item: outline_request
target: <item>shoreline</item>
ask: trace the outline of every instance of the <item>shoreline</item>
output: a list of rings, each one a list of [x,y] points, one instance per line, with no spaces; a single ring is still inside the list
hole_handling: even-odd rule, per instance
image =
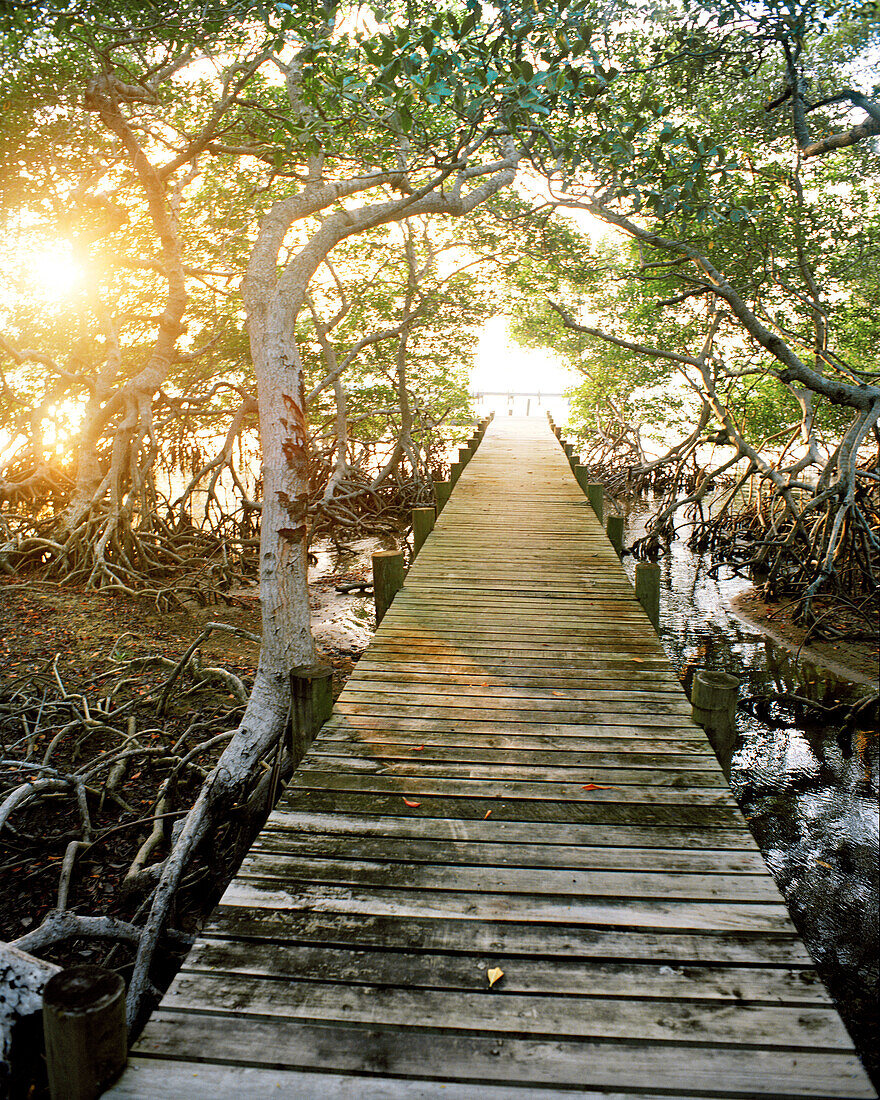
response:
[[[727,601],[728,609],[742,622],[768,636],[775,642],[795,653],[799,651],[803,658],[839,677],[858,684],[876,688],[880,658],[878,647],[868,642],[853,642],[843,641],[835,643],[822,641],[803,643],[807,633],[806,628],[792,622],[788,613],[781,611],[779,606],[767,603],[756,588],[752,587]]]

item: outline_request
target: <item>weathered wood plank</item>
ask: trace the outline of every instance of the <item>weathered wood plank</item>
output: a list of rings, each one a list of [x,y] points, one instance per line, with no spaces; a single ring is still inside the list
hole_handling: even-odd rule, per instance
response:
[[[530,675],[563,680],[582,676],[594,681],[598,678],[607,678],[608,682],[645,676],[652,681],[659,675],[672,677],[666,659],[657,655],[636,659],[629,656],[615,657],[608,655],[579,656],[568,659],[540,651],[534,654],[525,654],[518,658],[487,655],[477,661],[466,655],[452,651],[433,656],[428,665],[404,647],[384,647],[382,654],[371,646],[358,663],[358,669],[415,672],[427,669],[436,674],[461,673],[486,679],[495,675],[516,680]]]
[[[105,1096],[117,1098],[145,1097],[166,1100],[170,1097],[184,1097],[188,1100],[241,1100],[254,1097],[278,1097],[284,1100],[426,1100],[429,1095],[439,1089],[444,1100],[535,1100],[535,1089],[506,1084],[500,1086],[384,1076],[380,1078],[275,1068],[267,1069],[248,1066],[214,1065],[193,1061],[177,1061],[137,1058],[131,1060],[126,1077]],[[566,1090],[566,1096],[572,1100],[644,1100],[644,1093]],[[712,1097],[687,1093],[692,1100],[712,1100]]]
[[[228,975],[239,973],[280,980],[417,989],[454,990],[484,993],[487,988],[487,970],[501,962],[504,968],[504,994],[539,994],[668,1000],[677,999],[749,1004],[827,1007],[827,995],[818,974],[813,969],[693,965],[671,966],[655,961],[640,963],[537,958],[485,952],[481,954],[435,954],[398,950],[341,949],[335,946],[300,946],[293,950],[286,944],[215,938],[199,942],[188,957],[188,973],[217,971]]]
[[[622,690],[624,685],[629,685],[634,693],[639,694],[643,691],[681,692],[681,682],[672,674],[650,670],[641,671],[638,684],[632,685],[633,671],[631,667],[624,669],[603,669],[593,672],[571,672],[567,674],[562,670],[542,675],[537,674],[534,665],[525,666],[518,670],[508,668],[503,675],[480,671],[425,669],[415,666],[406,667],[404,663],[381,664],[363,659],[358,664],[357,683],[420,684],[432,685],[435,690],[467,685],[504,689],[512,687],[518,690],[532,689],[555,691],[590,691],[598,686],[600,690]]]
[[[783,932],[793,928],[783,903],[709,901],[685,899],[662,899],[576,898],[566,894],[564,903],[553,897],[523,894],[498,894],[485,890],[474,892],[371,887],[326,883],[318,884],[239,877],[227,888],[221,900],[223,905],[282,910],[295,905],[312,910],[413,918],[434,917],[443,919],[463,915],[474,921],[491,920],[579,923],[591,925],[678,931]]]
[[[608,827],[620,825],[719,828],[734,828],[743,819],[735,805],[696,805],[685,803],[673,805],[654,802],[604,802],[596,801],[531,799],[483,796],[461,797],[419,794],[419,799],[413,799],[412,792],[384,793],[291,787],[285,797],[285,808],[296,811],[384,814],[395,816],[443,818],[462,821],[483,819],[492,816],[496,822],[552,822],[576,825],[601,824]],[[421,803],[418,807],[408,806],[404,798]]]
[[[280,830],[308,835],[316,833],[346,836],[423,838],[499,844],[545,844],[567,849],[603,847],[718,850],[745,850],[759,855],[757,845],[749,832],[739,827],[709,829],[702,827],[692,829],[664,826],[658,822],[645,827],[622,825],[615,826],[579,824],[568,821],[561,823],[501,821],[490,819],[465,819],[419,815],[385,816],[369,813],[355,814],[318,812],[310,805],[300,809],[279,806],[271,815],[266,826],[269,831]],[[566,858],[566,853],[560,851],[559,858]]]
[[[440,1083],[516,1081],[522,1086],[614,1090],[637,1089],[644,1095],[657,1095],[659,1081],[667,1096],[690,1097],[708,1092],[718,1097],[718,1082],[724,1082],[723,1096],[762,1097],[785,1100],[806,1096],[862,1099],[873,1095],[856,1056],[850,1052],[836,1054],[800,1049],[685,1046],[636,1040],[613,1042],[451,1033],[418,1028],[330,1026],[277,1018],[257,1019],[231,1012],[224,1016],[157,1011],[139,1044],[138,1053],[175,1059],[215,1044],[221,1036],[225,1060],[260,1066],[322,1070],[332,1065],[335,1071],[381,1076],[406,1076]]]
[[[646,752],[594,751],[591,741],[581,742],[585,747],[579,752],[533,748],[506,749],[469,745],[461,746],[431,745],[414,737],[408,742],[401,738],[394,742],[369,744],[369,739],[359,742],[327,739],[316,744],[310,757],[315,766],[323,769],[328,761],[341,768],[346,760],[354,769],[369,770],[388,766],[396,769],[410,763],[437,767],[458,765],[470,779],[491,774],[498,777],[513,768],[509,778],[515,778],[519,768],[532,768],[537,772],[556,771],[558,779],[582,777],[581,773],[600,768],[626,768],[631,771],[704,772],[712,767],[713,759],[706,753],[669,753],[667,758],[660,752]]]
[[[269,980],[246,973],[227,974],[221,971],[180,972],[162,1002],[166,1012],[222,1012],[233,1004],[240,1019],[244,1015],[314,1021],[343,1020],[350,1024],[404,1027],[418,1020],[418,1027],[504,1035],[626,1040],[698,1042],[718,1047],[733,1046],[829,1048],[849,1041],[836,1010],[816,1005],[785,1007],[734,1003],[579,996],[522,995],[498,991],[457,991],[454,999],[437,990]],[[730,1016],[736,1014],[737,1029],[730,1029]]]
[[[404,734],[394,742],[377,742],[367,749],[369,738],[356,742],[323,738],[313,743],[310,761],[323,761],[329,758],[338,761],[345,759],[370,763],[392,763],[411,761],[438,763],[447,761],[465,765],[493,764],[503,768],[533,765],[542,768],[566,769],[559,778],[597,767],[683,771],[701,771],[710,766],[714,758],[709,751],[684,753],[655,751],[651,752],[595,751],[595,743],[588,740],[579,741],[580,751],[544,747],[541,739],[534,737],[532,745],[505,748],[470,744],[460,746],[423,742],[414,737],[407,741]]]
[[[445,796],[527,800],[536,799],[556,802],[601,803],[640,805],[736,807],[730,789],[718,784],[705,788],[690,786],[685,788],[667,787],[641,780],[642,786],[632,782],[623,790],[622,784],[605,788],[590,782],[582,785],[576,781],[568,783],[496,780],[490,784],[483,779],[419,777],[412,783],[405,777],[365,772],[342,772],[322,771],[308,766],[298,770],[291,781],[290,792],[305,788],[326,791],[351,791]],[[584,789],[592,785],[598,789]]]
[[[239,870],[239,879],[341,884],[392,889],[486,892],[553,897],[640,899],[666,898],[780,904],[781,897],[773,881],[765,874],[717,874],[679,869],[674,875],[665,870],[650,871],[635,869],[594,869],[459,865],[303,857],[288,852],[283,838],[273,841],[267,837],[259,848],[252,848]]]
[[[397,950],[401,945],[435,959],[448,953],[528,956],[552,961],[585,959],[608,963],[641,961],[661,964],[731,966],[742,965],[783,968],[812,969],[812,961],[792,927],[774,932],[752,930],[740,932],[705,930],[693,932],[649,928],[613,929],[570,924],[539,924],[517,921],[468,920],[461,917],[428,918],[354,913],[329,909],[308,912],[297,909],[264,909],[221,905],[204,931],[204,939],[236,939],[248,942],[263,940],[294,945],[318,945],[342,948]]]
[[[681,729],[670,723],[663,727],[620,725],[566,727],[541,725],[540,730],[549,730],[546,734],[525,727],[488,722],[470,723],[471,729],[463,729],[460,718],[453,723],[430,720],[408,720],[405,724],[386,723],[381,719],[365,722],[355,717],[342,720],[331,720],[322,730],[321,743],[338,747],[347,746],[358,751],[358,746],[411,746],[414,752],[421,745],[427,747],[484,751],[495,747],[512,751],[531,750],[550,752],[582,753],[585,761],[591,753],[608,754],[620,753],[630,746],[637,757],[667,752],[673,755],[687,755],[697,759],[704,758],[711,752],[704,735],[694,727]]]
[[[766,880],[766,867],[760,853],[715,849],[699,850],[654,848],[561,846],[542,844],[470,842],[409,837],[316,834],[304,837],[290,830],[266,827],[250,852],[284,852],[291,856],[319,859],[440,864],[455,868],[458,864],[471,864],[482,869],[505,867],[642,871],[757,875]]]
[[[643,685],[641,690],[610,686],[584,689],[553,687],[553,681],[539,687],[523,687],[512,684],[490,684],[486,682],[463,684],[446,684],[437,681],[392,683],[359,676],[347,694],[348,698],[411,703],[415,704],[434,699],[439,695],[448,696],[454,692],[454,700],[462,706],[495,706],[503,709],[514,703],[525,701],[538,710],[581,710],[584,704],[607,704],[609,710],[618,709],[630,714],[634,702],[648,706],[661,703],[666,709],[686,714],[687,706],[681,702],[681,688],[670,685],[668,690],[657,690],[649,685]]]
[[[457,725],[461,722],[489,721],[536,725],[542,722],[551,725],[600,725],[629,724],[632,715],[623,708],[619,710],[599,704],[589,707],[542,707],[537,704],[533,711],[524,702],[519,706],[512,705],[513,701],[499,701],[497,706],[484,705],[477,707],[467,701],[446,697],[412,702],[374,701],[359,697],[340,699],[335,708],[337,716],[372,716],[406,720],[433,719]],[[649,702],[640,709],[639,721],[645,725],[655,725],[668,728],[671,718],[677,718],[682,725],[689,717],[690,711],[689,705],[677,703]]]
[[[711,760],[704,758],[701,768],[694,765],[688,770],[681,770],[668,764],[664,767],[661,756],[653,756],[653,762],[639,768],[610,766],[596,753],[597,762],[586,767],[574,766],[562,768],[525,759],[515,764],[465,764],[459,760],[435,762],[426,759],[426,753],[412,751],[404,761],[379,760],[362,755],[357,757],[313,752],[310,756],[310,769],[304,775],[314,772],[367,773],[393,777],[424,777],[492,781],[528,781],[570,785],[613,784],[617,787],[629,785],[716,788],[725,786]]]

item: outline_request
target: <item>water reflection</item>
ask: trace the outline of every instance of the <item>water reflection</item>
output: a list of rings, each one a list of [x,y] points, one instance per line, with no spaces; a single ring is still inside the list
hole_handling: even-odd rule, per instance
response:
[[[362,591],[338,592],[337,586],[345,587],[362,583],[371,583],[370,567],[371,557],[376,550],[388,548],[388,539],[370,538],[353,540],[350,544],[335,543],[330,540],[321,540],[311,546],[312,558],[309,569],[310,600],[312,611],[312,630],[319,647],[345,654],[360,654],[370,643],[375,627],[375,614],[372,594],[367,595]]]
[[[809,709],[794,717],[790,707],[776,704],[760,711],[764,720],[739,710],[737,747],[731,765],[731,786],[804,938],[875,1081],[880,1073],[878,1010],[878,760],[876,727],[842,731],[843,716],[816,717]],[[792,693],[825,705],[854,703],[875,690],[803,658],[734,616],[728,603],[751,585],[722,568],[718,580],[710,576],[710,557],[691,552],[683,541],[676,541],[661,562],[661,638],[673,663],[686,679],[695,666],[727,671],[741,677],[741,697]],[[642,535],[654,505],[651,501],[636,503],[626,515],[626,545]],[[636,562],[628,556],[624,563],[632,578]]]

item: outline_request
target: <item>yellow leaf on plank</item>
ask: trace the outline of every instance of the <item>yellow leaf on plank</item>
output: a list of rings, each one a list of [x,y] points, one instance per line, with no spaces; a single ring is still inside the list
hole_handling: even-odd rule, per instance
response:
[[[488,968],[487,975],[490,988],[504,976],[504,972],[499,968]]]

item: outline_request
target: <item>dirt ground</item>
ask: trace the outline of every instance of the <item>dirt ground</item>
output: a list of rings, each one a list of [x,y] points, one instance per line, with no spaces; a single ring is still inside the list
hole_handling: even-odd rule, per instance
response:
[[[111,677],[110,658],[131,659],[157,653],[172,659],[179,658],[209,622],[223,622],[259,635],[261,628],[259,600],[256,592],[232,596],[230,603],[162,613],[147,603],[116,594],[106,595],[38,581],[26,584],[0,584],[0,686],[50,665],[58,655],[58,672],[71,690],[88,681]],[[259,653],[258,643],[218,630],[200,646],[203,663],[222,666],[247,682],[251,682]],[[334,688],[337,693],[352,668],[351,656],[326,648],[319,657],[334,666]]]
[[[737,616],[815,664],[824,666],[841,677],[876,686],[880,669],[880,651],[877,640],[824,640],[809,633],[806,627],[793,621],[791,604],[765,602],[758,589],[749,589],[731,602],[731,608]]]
[[[258,601],[238,600],[234,606],[218,606],[161,614],[148,604],[118,595],[104,595],[37,581],[25,585],[11,584],[0,585],[0,652],[3,656],[0,671],[5,679],[12,679],[60,654],[59,671],[78,677],[97,676],[115,648],[115,655],[127,658],[158,652],[173,658],[178,646],[180,656],[207,621],[223,621],[258,633],[260,626]],[[228,660],[231,670],[245,675],[253,665],[257,646],[229,634],[216,633],[204,644],[204,655],[219,663]]]
[[[58,700],[63,690],[95,707],[115,688],[111,707],[127,708],[142,741],[150,747],[174,745],[195,722],[199,726],[184,748],[237,725],[242,704],[216,684],[199,685],[182,676],[165,717],[156,715],[156,694],[168,676],[167,668],[146,665],[120,686],[119,663],[156,654],[178,661],[208,622],[223,622],[259,635],[260,613],[257,594],[237,595],[231,603],[164,614],[143,602],[35,581],[28,583],[0,583],[0,801],[21,782],[40,776],[37,767],[30,771],[26,762],[39,765],[57,727],[39,715],[40,700]],[[55,904],[61,861],[78,825],[74,800],[63,792],[16,811],[0,842],[0,940],[13,940],[36,927]],[[90,798],[93,830],[99,842],[78,863],[70,891],[73,910],[90,915],[106,914],[136,920],[138,898],[121,898],[118,887],[138,849],[150,832],[157,791],[165,773],[148,759],[130,768],[120,790],[132,812],[126,813],[109,800]],[[201,665],[215,665],[235,674],[249,691],[260,649],[256,642],[217,631],[201,645]],[[224,867],[202,867],[202,883],[192,882],[189,907],[179,914],[177,927],[195,927],[216,893],[223,888]],[[67,737],[55,749],[51,763],[68,771],[114,748],[112,739],[97,734],[89,739]],[[78,943],[44,953],[61,964],[101,961],[106,947]],[[323,649],[319,659],[333,666],[335,695],[352,670],[357,654]],[[200,782],[197,774],[178,786],[174,810],[181,817]],[[223,746],[198,760],[207,769]],[[23,742],[36,725],[38,730],[27,753]],[[161,845],[152,859],[161,859],[167,848]]]

